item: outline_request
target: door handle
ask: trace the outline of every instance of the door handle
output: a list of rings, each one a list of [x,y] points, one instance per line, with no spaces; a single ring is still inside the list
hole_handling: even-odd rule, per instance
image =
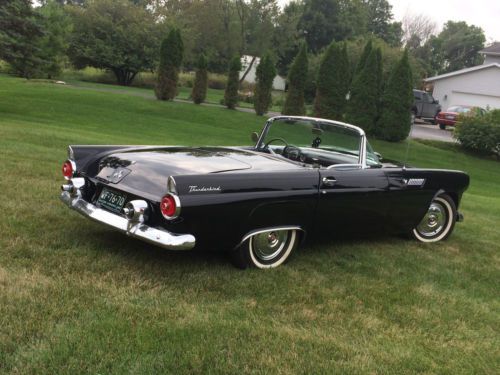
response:
[[[332,187],[336,184],[337,180],[333,177],[324,177],[323,176],[322,181],[323,186]]]

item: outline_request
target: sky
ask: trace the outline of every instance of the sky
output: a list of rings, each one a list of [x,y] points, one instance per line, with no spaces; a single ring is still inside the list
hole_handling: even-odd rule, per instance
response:
[[[495,41],[500,41],[500,0],[389,0],[393,8],[394,19],[400,22],[407,12],[410,14],[425,14],[436,22],[441,30],[444,23],[449,20],[458,21],[463,21],[481,27],[485,33],[487,45]],[[277,0],[282,6],[291,0]]]

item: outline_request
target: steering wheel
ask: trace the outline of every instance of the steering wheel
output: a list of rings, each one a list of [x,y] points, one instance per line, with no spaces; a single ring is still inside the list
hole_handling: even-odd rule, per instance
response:
[[[279,138],[274,138],[265,143],[264,148],[264,149],[268,149],[272,154],[276,154],[270,147],[269,149],[269,145],[275,141],[279,141],[283,142],[286,146],[285,149],[289,146],[288,142],[285,139],[281,138],[277,137]]]
[[[301,161],[303,156],[300,148],[296,146],[288,144],[283,150],[282,155],[292,160]]]

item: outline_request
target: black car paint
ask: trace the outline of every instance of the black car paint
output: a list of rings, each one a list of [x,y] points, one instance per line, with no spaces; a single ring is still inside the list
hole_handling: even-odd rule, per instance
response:
[[[103,186],[127,193],[127,200],[145,199],[152,205],[148,224],[155,226],[161,226],[174,233],[190,233],[196,237],[197,248],[230,249],[238,245],[247,234],[255,230],[280,226],[298,226],[311,238],[340,234],[387,233],[408,232],[418,224],[435,195],[444,192],[450,194],[458,207],[461,196],[470,181],[468,175],[458,171],[407,168],[394,162],[385,161],[382,167],[329,169],[302,164],[250,148],[236,147],[209,147],[201,148],[134,146],[71,146],[79,175],[87,177],[87,200],[95,203]],[[164,219],[159,212],[159,202],[167,192],[168,176],[174,177],[182,208],[180,217],[171,221]],[[129,175],[114,183],[107,179],[110,171],[117,168],[127,168]],[[425,178],[424,186],[409,186],[404,182],[414,178]],[[335,181],[324,184],[323,177]]]

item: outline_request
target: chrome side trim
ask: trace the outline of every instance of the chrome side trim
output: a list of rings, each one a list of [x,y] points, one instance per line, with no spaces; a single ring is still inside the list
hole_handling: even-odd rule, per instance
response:
[[[69,207],[81,214],[95,221],[109,226],[117,230],[130,236],[161,247],[170,250],[189,250],[193,248],[196,242],[194,236],[190,234],[175,234],[167,231],[161,228],[157,228],[151,227],[140,222],[129,220],[126,218],[112,213],[97,207],[81,198],[80,194],[72,194],[67,191],[63,191],[59,198]]]
[[[299,226],[279,226],[277,227],[264,228],[262,229],[254,230],[246,234],[240,242],[236,247],[237,248],[238,247],[251,237],[257,234],[259,234],[273,231],[284,230],[300,230],[300,231],[305,233],[305,231]]]

